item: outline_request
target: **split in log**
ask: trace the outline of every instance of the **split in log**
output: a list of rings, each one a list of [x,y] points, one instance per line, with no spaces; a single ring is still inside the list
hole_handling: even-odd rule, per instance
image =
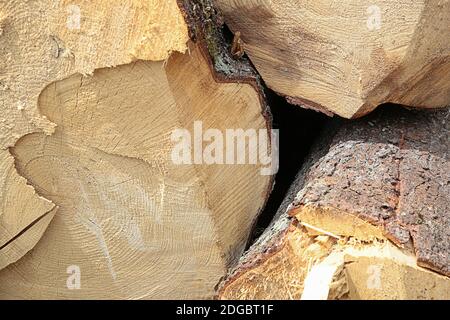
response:
[[[44,132],[39,124],[33,127],[27,122],[16,133],[18,140],[8,139],[9,131],[2,129],[7,155],[0,168],[7,164],[1,176],[13,171],[23,185],[15,190],[7,178],[5,186],[13,196],[1,202],[4,209],[27,200],[25,190],[48,207],[38,211],[43,217],[35,222],[28,219],[23,227],[29,239],[49,226],[36,246],[22,258],[0,271],[0,298],[42,298],[141,299],[152,298],[189,299],[212,298],[216,285],[243,252],[252,227],[272,187],[272,176],[260,174],[263,165],[175,164],[172,157],[176,142],[171,139],[174,129],[185,128],[191,130],[195,121],[202,121],[203,129],[213,128],[222,132],[229,128],[260,130],[270,138],[271,121],[260,86],[248,62],[229,57],[229,48],[219,35],[220,24],[211,10],[205,19],[205,7],[200,5],[175,7],[165,0],[156,3],[166,9],[169,21],[162,20],[151,28],[143,22],[131,28],[133,35],[124,34],[127,29],[121,22],[133,23],[137,13],[119,10],[120,22],[104,8],[81,8],[89,15],[83,17],[82,22],[96,27],[94,15],[104,13],[105,30],[113,31],[120,26],[119,34],[92,39],[99,56],[85,65],[64,69],[62,64],[54,65],[55,73],[50,76],[42,70],[33,70],[31,88],[35,89],[37,105],[27,104],[30,114],[45,117],[54,129]],[[187,43],[189,54],[174,53],[165,61],[137,61],[130,55],[136,44],[126,43],[109,51],[103,49],[103,41],[118,41],[135,37],[143,40],[148,31],[163,40],[173,18],[183,15],[186,20],[176,25],[181,34],[189,29],[192,40]],[[155,60],[165,59],[168,51],[182,51],[181,47],[162,41],[167,47],[159,55],[139,58]],[[28,118],[8,107],[18,102],[12,97],[4,112],[21,118],[23,122]],[[11,213],[12,224],[18,225],[22,218],[17,210]],[[17,61],[27,67],[40,56],[36,54],[25,61]],[[161,7],[147,7],[146,15],[161,12]],[[79,283],[70,283],[72,271],[79,273]],[[43,30],[30,28],[39,37],[47,37]],[[0,249],[0,255],[6,255],[9,244]],[[266,139],[265,149],[270,152],[270,139]],[[48,66],[45,60],[34,65]],[[50,5],[48,1],[37,1],[42,5]],[[88,69],[93,75],[81,75]],[[49,17],[59,18],[58,12]],[[105,68],[108,64],[121,66]]]
[[[449,138],[448,110],[436,112],[410,112],[382,109],[369,118],[330,127],[297,178],[272,224],[242,258],[238,267],[232,270],[219,289],[219,297],[223,299],[307,299],[339,298],[362,299],[450,299],[450,254],[449,177],[450,163],[448,158]]]
[[[185,52],[187,48],[188,28],[175,0],[163,0],[153,1],[151,5],[143,1],[137,1],[120,4],[112,2],[80,1],[75,5],[70,1],[60,1],[56,6],[53,1],[43,0],[28,2],[12,0],[0,2],[0,98],[1,102],[0,135],[0,242],[0,269],[18,260],[36,244],[55,212],[55,204],[37,195],[32,186],[26,184],[26,180],[17,173],[12,156],[9,151],[21,137],[34,132],[43,132],[49,135],[53,133],[55,125],[39,113],[37,103],[40,94],[49,84],[77,74],[91,74],[97,69],[130,63],[138,59],[153,60],[157,61],[167,59],[171,51]]]
[[[370,1],[366,0],[338,1],[327,0],[309,1],[277,0],[216,0],[217,6],[222,10],[226,22],[232,31],[241,34],[245,50],[268,86],[295,104],[348,118],[355,118],[368,113],[381,104],[387,102],[422,108],[438,108],[450,105],[450,82],[447,75],[450,71],[450,31],[447,24],[450,19],[450,3],[427,0],[411,0],[399,2],[395,0]]]

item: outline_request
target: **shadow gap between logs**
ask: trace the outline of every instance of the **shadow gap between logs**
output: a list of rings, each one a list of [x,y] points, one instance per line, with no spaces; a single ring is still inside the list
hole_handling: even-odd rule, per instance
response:
[[[267,100],[273,119],[273,129],[279,129],[279,169],[275,177],[275,182],[274,187],[264,208],[259,216],[247,247],[250,247],[269,225],[280,207],[292,184],[305,161],[313,144],[320,135],[329,117],[316,111],[305,109],[299,106],[289,104],[285,99],[265,86]]]
[[[311,147],[319,136],[326,123],[330,118],[324,114],[288,103],[285,98],[268,88],[260,75],[260,79],[273,119],[273,129],[279,129],[279,168],[274,180],[275,182],[274,187],[264,207],[257,220],[246,248],[246,251],[269,225],[277,212],[308,155]],[[225,23],[222,29],[224,36],[228,43],[232,43],[234,35]],[[245,57],[252,63],[250,58],[245,54]]]

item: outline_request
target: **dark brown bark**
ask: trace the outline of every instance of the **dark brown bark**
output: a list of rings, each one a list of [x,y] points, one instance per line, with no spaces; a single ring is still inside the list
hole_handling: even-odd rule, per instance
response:
[[[321,208],[332,208],[332,214],[336,214],[336,230],[326,230],[338,235],[346,216],[360,219],[381,230],[380,234],[406,250],[414,250],[418,265],[431,269],[446,276],[450,276],[450,162],[448,158],[449,140],[449,111],[410,111],[392,106],[387,106],[368,117],[354,121],[343,120],[333,124],[321,138],[291,188],[289,193],[271,225],[242,258],[239,266],[232,271],[219,290],[219,295],[224,292],[225,288],[248,271],[253,270],[282,250],[285,244],[286,235],[302,221],[302,209],[307,207],[318,208],[314,214],[321,215]],[[355,226],[348,226],[350,230]]]
[[[321,207],[331,207],[358,217],[383,228],[385,235],[396,244],[406,246],[411,239],[419,264],[450,276],[450,216],[449,212],[450,200],[450,163],[448,157],[450,127],[448,120],[449,110],[437,112],[410,112],[391,109],[384,110],[369,118],[344,125],[333,138],[328,151],[308,172],[307,183],[297,196],[294,207],[314,204]]]

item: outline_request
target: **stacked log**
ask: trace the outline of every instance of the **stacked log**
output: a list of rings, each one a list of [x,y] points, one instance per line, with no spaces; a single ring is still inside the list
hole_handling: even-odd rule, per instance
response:
[[[450,2],[425,0],[379,0],[376,5],[369,1],[218,0],[30,1],[7,0],[0,3],[0,299],[450,299],[450,164],[449,159],[450,51],[449,39]],[[293,150],[301,144],[313,146],[282,204],[269,201],[273,189],[286,191],[290,184],[274,186],[278,153],[278,137],[273,130],[271,107],[278,117],[290,117],[286,105],[291,104],[303,115],[301,107],[324,113],[325,125],[313,132],[314,142],[289,138],[281,126],[280,135]],[[254,235],[262,212],[274,219],[259,238]]]
[[[180,8],[175,1],[159,1],[151,5],[144,1],[118,5],[107,2],[86,1],[80,4],[83,28],[74,31],[66,26],[66,3],[55,6],[51,0],[33,2],[34,8],[15,1],[1,10],[6,19],[1,57],[11,57],[1,81],[8,87],[2,92],[3,108],[1,180],[1,248],[0,297],[5,298],[89,298],[93,299],[186,298],[213,298],[215,286],[242,253],[256,219],[272,186],[272,176],[260,174],[262,166],[250,164],[229,166],[199,162],[177,163],[172,157],[180,136],[172,136],[175,129],[191,130],[195,121],[202,123],[203,130],[233,128],[263,132],[267,138],[265,147],[270,153],[270,136],[271,120],[260,85],[249,63],[232,59],[228,47],[219,34],[211,13],[203,7]],[[73,290],[69,278],[74,270],[80,273],[81,283],[79,290]],[[38,10],[47,12],[46,19],[29,21]],[[209,53],[213,44],[216,51]]]
[[[450,285],[450,220],[448,214],[449,202],[450,162],[448,158],[450,128],[448,122],[449,111],[413,113],[402,110],[394,111],[386,109],[359,121],[342,123],[327,131],[312,153],[309,163],[302,169],[272,224],[245,255],[221,286],[219,297],[226,299],[449,299]]]
[[[279,0],[216,0],[217,6],[223,13],[226,21],[233,32],[239,31],[247,53],[268,86],[295,104],[348,118],[355,118],[365,115],[381,104],[389,102],[419,108],[447,107],[450,103],[450,86],[447,75],[450,71],[450,51],[448,22],[450,18],[450,3],[427,0],[411,0],[399,2],[395,0],[384,0],[375,2],[368,0],[336,1],[329,0],[309,1]]]

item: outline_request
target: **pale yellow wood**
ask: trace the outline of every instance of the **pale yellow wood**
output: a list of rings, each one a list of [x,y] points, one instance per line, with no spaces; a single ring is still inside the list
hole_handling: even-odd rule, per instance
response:
[[[29,225],[46,214],[55,207],[51,201],[37,195],[32,186],[28,185],[26,179],[17,174],[13,159],[8,149],[5,150],[0,150],[0,181],[2,182],[0,192],[0,270],[9,264],[16,261],[33,247],[39,238],[33,232],[43,232],[45,228],[34,229],[34,231],[29,230],[25,230]],[[23,232],[20,238],[20,244],[13,243],[21,232]],[[28,238],[28,243],[25,242]]]
[[[1,250],[2,254],[0,256],[0,270],[6,267],[12,263],[17,261],[22,258],[24,254],[31,250],[41,238],[46,229],[53,218],[57,210],[55,207],[54,209],[45,214],[38,218],[30,224],[26,226],[23,230],[12,238],[6,243],[2,244]]]
[[[342,299],[363,300],[446,300],[450,299],[450,278],[443,276],[417,266],[415,257],[399,249],[389,242],[370,244],[348,245],[341,247],[337,246],[333,252],[320,263],[313,267],[305,280],[305,289],[301,299],[310,300]],[[319,286],[325,287],[326,295],[315,295]],[[320,272],[325,273],[331,272],[332,276],[325,279],[320,277]]]
[[[220,299],[229,300],[263,300],[267,299],[284,300],[299,300],[304,289],[304,281],[310,269],[324,259],[329,253],[333,240],[329,239],[323,243],[317,241],[299,228],[291,227],[282,238],[277,245],[275,250],[269,250],[260,256],[256,263],[251,263],[238,269],[236,273],[225,282],[219,293]]]
[[[138,59],[165,60],[173,50],[183,52],[187,49],[188,32],[186,24],[175,0],[159,0],[145,1],[137,0],[117,1],[88,0],[76,1],[58,1],[44,0],[32,1],[9,0],[0,2],[0,186],[0,247],[12,239],[34,221],[51,210],[55,206],[50,201],[38,196],[31,186],[26,186],[26,181],[17,174],[8,148],[13,146],[22,136],[34,132],[44,132],[51,135],[56,125],[39,113],[37,106],[38,97],[42,90],[52,82],[63,79],[74,74],[92,74],[96,68],[109,67],[129,63]],[[6,250],[0,249],[0,257],[3,265],[16,261],[20,255],[17,250],[12,257]],[[30,236],[30,245],[22,246],[22,256],[31,248],[36,239],[30,229],[20,237],[22,242]],[[34,229],[42,231],[46,228]]]
[[[192,43],[189,54],[174,54],[167,63],[139,61],[114,68],[97,69],[92,76],[74,75],[48,85],[39,97],[39,112],[57,125],[54,134],[35,133],[23,136],[12,149],[18,171],[44,196],[58,206],[55,216],[41,240],[29,254],[0,272],[0,298],[39,298],[150,299],[213,298],[215,286],[225,274],[228,266],[242,253],[251,228],[266,199],[272,177],[260,175],[261,165],[176,165],[170,157],[175,144],[171,139],[172,130],[179,128],[192,129],[193,121],[202,121],[204,129],[213,128],[223,131],[227,128],[268,130],[257,91],[249,84],[215,82],[209,65],[197,46]],[[78,266],[81,273],[81,290],[71,290],[66,287],[69,266]]]
[[[349,118],[360,117],[385,102],[397,103],[420,108],[436,108],[450,105],[450,83],[448,76],[450,69],[450,30],[448,26],[450,19],[450,2],[429,0],[381,0],[376,2],[368,0],[216,0],[217,4],[224,14],[226,22],[234,32],[240,32],[245,49],[267,85],[275,91],[288,97],[291,102]]]
[[[260,299],[321,300],[333,299],[372,300],[446,299],[450,299],[450,278],[417,266],[416,259],[414,255],[398,248],[388,241],[368,242],[360,242],[352,239],[348,242],[335,240],[325,235],[311,235],[303,229],[292,226],[280,242],[278,249],[260,256],[257,263],[243,268],[224,283],[220,293],[220,299],[262,300]]]

